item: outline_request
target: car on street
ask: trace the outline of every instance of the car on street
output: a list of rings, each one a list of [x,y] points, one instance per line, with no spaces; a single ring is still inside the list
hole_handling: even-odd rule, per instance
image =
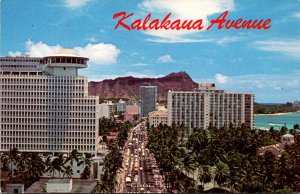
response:
[[[134,180],[135,183],[139,182],[138,181],[138,175],[135,175]]]

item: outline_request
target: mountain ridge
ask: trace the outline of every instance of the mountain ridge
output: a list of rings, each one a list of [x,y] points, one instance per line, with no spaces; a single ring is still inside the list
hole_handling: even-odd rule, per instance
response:
[[[138,78],[131,76],[124,77],[120,77],[113,79],[106,79],[98,82],[90,81],[88,85],[89,91],[89,95],[98,96],[105,99],[118,99],[120,98],[129,100],[130,99],[138,99],[140,91],[140,86],[144,84],[144,83],[148,83],[153,86],[157,86],[157,93],[159,101],[165,101],[167,97],[168,90],[181,91],[185,91],[192,90],[198,87],[198,84],[192,80],[192,79],[184,70],[179,72],[174,72],[162,77],[156,78]]]

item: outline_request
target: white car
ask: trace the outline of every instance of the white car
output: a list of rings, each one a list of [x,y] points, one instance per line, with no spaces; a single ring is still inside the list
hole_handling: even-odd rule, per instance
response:
[[[136,175],[134,178],[134,182],[136,182],[137,184],[138,180],[138,176]]]

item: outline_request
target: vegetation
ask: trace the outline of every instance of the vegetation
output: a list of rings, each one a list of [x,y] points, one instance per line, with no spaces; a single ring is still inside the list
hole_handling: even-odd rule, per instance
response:
[[[148,132],[149,138],[148,147],[155,157],[162,174],[165,178],[166,187],[169,192],[189,192],[202,191],[206,183],[211,183],[215,186],[233,192],[285,192],[296,191],[300,181],[299,174],[296,174],[296,161],[300,162],[300,143],[299,132],[294,129],[290,131],[296,138],[296,143],[285,148],[286,152],[282,153],[281,157],[276,157],[271,153],[268,152],[264,155],[260,156],[256,155],[256,149],[262,146],[274,144],[280,140],[281,136],[288,131],[284,128],[280,131],[275,131],[272,129],[269,131],[260,131],[252,130],[243,126],[238,128],[231,126],[218,129],[213,127],[203,130],[196,130],[185,142],[182,135],[184,130],[183,127],[173,126],[172,127],[159,125],[157,128],[150,128]]]
[[[118,124],[112,119],[110,119],[103,117],[101,119],[100,117],[99,124],[99,135],[106,135],[110,133],[111,132],[117,132],[118,130]]]
[[[122,123],[116,124],[118,129],[118,136],[116,140],[108,141],[106,141],[109,152],[106,156],[104,162],[104,173],[101,177],[100,182],[98,186],[98,190],[101,192],[105,193],[110,192],[115,192],[115,190],[117,183],[117,175],[119,171],[120,171],[122,167],[123,159],[122,153],[121,151],[125,145],[126,142],[128,138],[129,129],[133,126],[128,122],[124,123]]]
[[[72,178],[73,174],[72,169],[73,162],[76,161],[79,166],[84,165],[84,170],[81,174],[81,179],[86,179],[90,178],[91,174],[90,168],[92,162],[91,155],[87,154],[83,155],[77,152],[77,150],[73,150],[68,157],[63,157],[62,153],[57,156],[50,155],[45,159],[38,153],[23,152],[19,152],[17,148],[15,148],[5,153],[1,157],[2,171],[10,171],[10,183],[21,183],[25,184],[25,190],[32,184],[37,181],[46,173],[51,176],[54,176],[55,173],[59,173],[59,177],[65,177]]]
[[[168,192],[178,191],[181,192],[194,192],[195,185],[195,181],[191,178],[189,178],[186,174],[196,169],[195,155],[183,148],[179,147],[181,141],[184,133],[184,128],[175,126],[170,127],[165,125],[163,126],[161,125],[157,128],[150,128],[148,132],[149,141],[147,145],[151,153],[153,153],[159,167],[161,175],[165,178],[166,187]]]
[[[254,114],[271,114],[280,113],[295,112],[299,110],[299,108],[293,107],[291,103],[276,105],[270,105],[264,104],[254,103]]]
[[[99,121],[99,135],[102,136],[109,135],[111,132],[116,133],[117,133],[125,127],[131,127],[131,123],[128,121],[124,123],[125,122],[117,122],[113,119],[102,117]]]

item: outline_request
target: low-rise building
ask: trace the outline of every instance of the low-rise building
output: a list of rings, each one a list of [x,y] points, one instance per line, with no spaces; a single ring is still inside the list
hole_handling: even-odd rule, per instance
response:
[[[7,184],[6,187],[6,193],[24,193],[24,184]]]
[[[272,145],[262,147],[257,149],[257,155],[263,155],[267,152],[271,152],[274,155],[280,157],[281,152],[284,150],[285,145],[290,145],[294,143],[294,136],[290,134],[286,134],[282,136],[281,141],[280,143]]]
[[[26,193],[93,193],[95,192],[95,188],[97,183],[93,180],[72,179],[39,179],[41,180],[37,181],[30,186],[25,192]]]
[[[168,114],[167,110],[159,110],[151,112],[149,114],[149,125],[154,127],[158,127],[159,124],[163,124],[161,125],[167,124]]]

